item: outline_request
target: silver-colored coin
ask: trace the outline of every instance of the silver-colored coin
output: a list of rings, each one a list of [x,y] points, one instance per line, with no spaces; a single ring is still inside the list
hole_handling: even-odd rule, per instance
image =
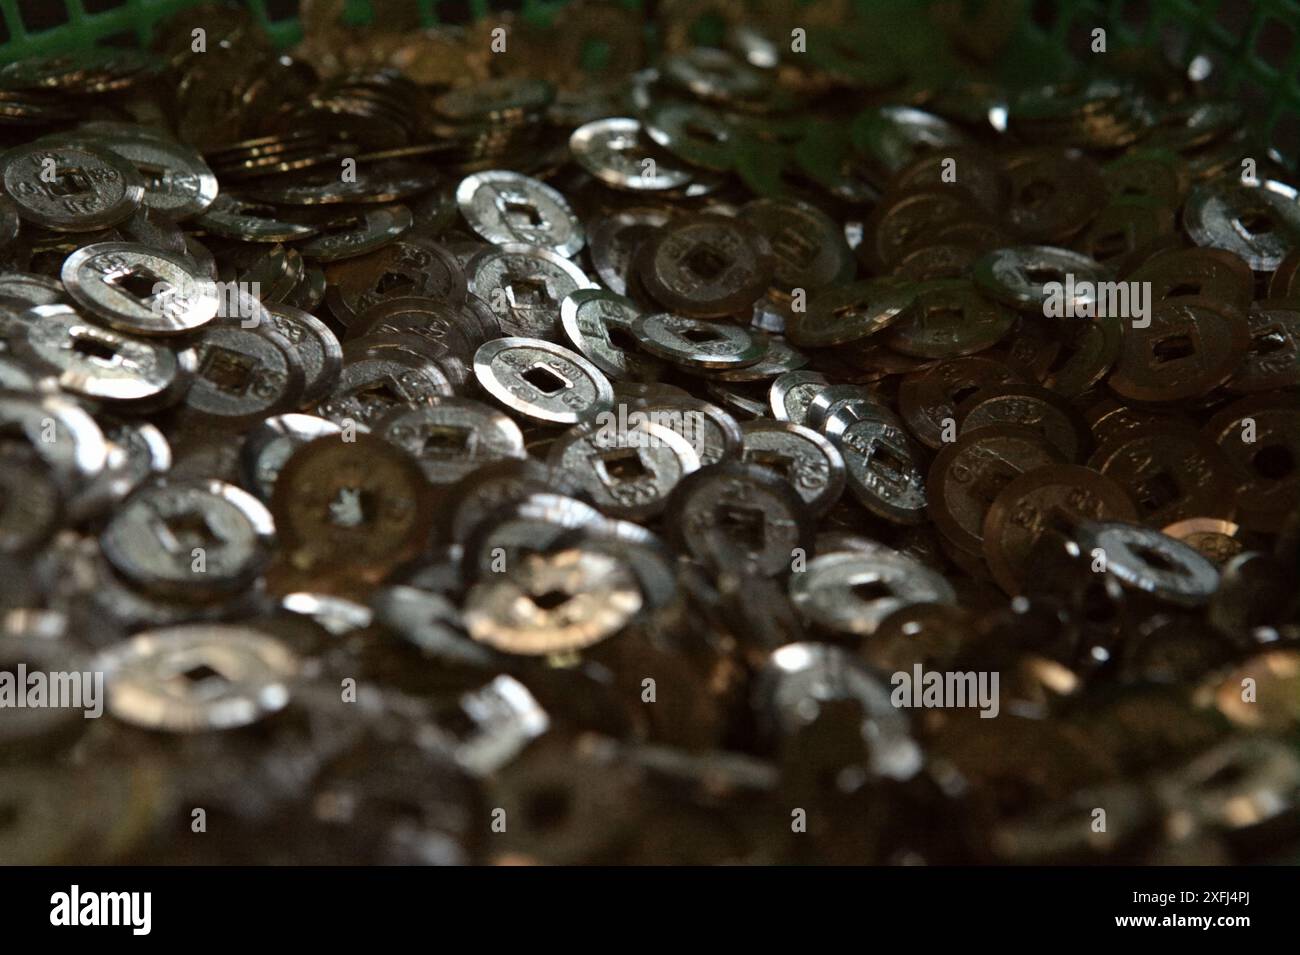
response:
[[[633,323],[632,330],[640,346],[651,354],[682,367],[708,369],[735,369],[759,363],[767,352],[768,342],[764,333],[728,323],[700,320],[663,312],[642,316]]]
[[[502,459],[525,458],[524,437],[518,426],[505,414],[483,403],[465,398],[447,397],[410,409],[398,409],[376,422],[375,433],[408,452],[419,464],[430,482],[439,485],[454,483],[488,462]]]
[[[725,101],[750,100],[762,97],[770,90],[772,81],[767,75],[725,50],[703,47],[695,47],[664,58],[659,67],[665,81],[704,99]]]
[[[243,590],[265,566],[274,534],[274,524],[268,509],[250,493],[218,480],[195,480],[151,485],[139,489],[117,510],[99,538],[103,552],[118,574],[139,588],[171,598],[202,600]]]
[[[462,628],[460,611],[454,602],[442,594],[410,586],[396,585],[383,588],[374,594],[370,602],[377,620],[430,657],[454,664],[483,667],[496,665],[500,658],[488,648],[471,640]]]
[[[53,475],[33,448],[18,443],[0,443],[0,554],[20,554],[32,551],[46,541],[63,516],[63,494]],[[10,662],[4,659],[4,640],[0,638],[0,666]]]
[[[924,754],[912,736],[906,714],[892,703],[890,687],[847,649],[825,643],[797,642],[778,647],[758,675],[755,693],[758,712],[764,715],[774,735],[790,738],[818,719],[834,701],[851,701],[861,714],[861,734],[868,751],[869,767],[876,775],[901,780],[913,778],[924,764]]]
[[[663,367],[660,361],[636,351],[632,325],[644,313],[632,300],[604,289],[588,288],[576,290],[565,297],[561,304],[560,313],[562,328],[570,344],[605,373],[615,379],[628,378],[641,381],[657,381]]]
[[[571,429],[552,444],[548,456],[548,465],[575,476],[594,504],[611,517],[640,520],[651,518],[662,511],[672,490],[683,477],[699,468],[700,462],[696,449],[676,431],[654,423],[643,423],[631,428],[618,429],[616,421],[610,420],[601,423],[587,423]]]
[[[362,210],[353,215],[346,215],[330,221],[321,226],[318,234],[297,248],[304,258],[322,262],[329,262],[361,255],[374,251],[406,233],[414,223],[411,211],[401,204]]]
[[[141,206],[145,193],[144,182],[131,164],[116,153],[98,147],[81,144],[38,141],[0,153],[0,190],[14,202],[22,218],[43,228],[61,232],[91,232],[108,228],[127,219]]]
[[[1071,250],[1048,246],[1017,246],[994,250],[976,262],[973,268],[973,278],[980,290],[995,300],[1025,312],[1041,314],[1051,291],[1043,286],[1053,282],[1075,290],[1070,302],[1062,301],[1064,308],[1074,308],[1073,315],[1085,315],[1096,306],[1096,284],[1113,278],[1108,270],[1089,256]]]
[[[860,503],[871,512],[892,522],[906,524],[923,523],[926,513],[926,478],[919,449],[898,420],[888,411],[872,406],[853,404],[841,408],[826,419],[824,431],[844,457],[849,488]]]
[[[796,607],[809,621],[831,632],[871,636],[885,617],[902,607],[916,603],[956,603],[956,594],[946,579],[917,560],[883,548],[877,552],[842,551],[818,556],[809,562],[804,572],[793,574],[790,580],[790,596]],[[871,596],[860,596],[864,593],[875,593]]]
[[[266,502],[270,501],[276,481],[283,466],[296,450],[304,444],[321,436],[340,433],[340,427],[331,421],[310,414],[290,413],[267,418],[252,429],[244,440],[240,455],[240,469],[242,482]],[[364,427],[358,426],[358,430],[365,431]]]
[[[69,501],[67,509],[70,518],[76,522],[103,513],[123,500],[147,479],[170,469],[172,461],[171,448],[165,436],[155,425],[140,420],[125,419],[103,423],[103,432],[109,448],[105,468]]]
[[[638,580],[626,563],[606,554],[570,549],[548,554],[533,554],[510,566],[504,574],[493,574],[474,586],[467,595],[464,613],[466,627],[474,639],[506,653],[529,655],[549,655],[573,652],[592,645],[618,633],[643,606]],[[556,606],[552,602],[557,593],[565,598]]]
[[[1120,522],[1087,522],[1079,528],[1079,543],[1086,553],[1095,555],[1098,550],[1104,555],[1106,571],[1125,585],[1154,595],[1169,602],[1187,606],[1200,605],[1209,599],[1218,587],[1219,573],[1215,565],[1189,545],[1151,528]]]
[[[143,206],[173,221],[181,221],[203,213],[214,201],[218,193],[217,177],[198,152],[188,145],[171,139],[159,130],[122,123],[90,123],[55,138],[106,149],[128,160],[141,176],[144,184]]]
[[[24,301],[31,306],[56,304],[67,300],[66,290],[60,281],[48,276],[15,272],[2,272],[0,276],[0,297]]]
[[[223,192],[218,195],[208,209],[193,221],[195,225],[214,235],[249,242],[283,242],[312,237],[317,231],[315,227],[278,218],[275,206],[247,201]]]
[[[651,403],[629,408],[628,404],[620,402],[616,409],[615,426],[623,430],[649,424],[667,427],[686,439],[697,452],[702,467],[739,457],[743,447],[743,434],[740,425],[733,416],[719,406],[687,396],[665,400],[656,399]]]
[[[197,366],[193,349],[174,350],[154,341],[132,337],[89,323],[74,309],[64,304],[34,307],[29,313],[33,318],[23,339],[15,343],[15,354],[26,358],[43,371],[56,376],[60,388],[84,397],[119,404],[128,404],[140,409],[163,406],[177,399],[188,386]]]
[[[305,379],[302,365],[297,359],[292,345],[266,322],[248,328],[239,319],[217,319],[208,325],[195,345],[198,361],[196,377],[186,396],[185,405],[192,412],[221,419],[230,424],[259,420],[267,415],[296,406],[301,398]]]
[[[456,195],[463,217],[476,234],[496,245],[523,244],[541,247],[570,258],[584,246],[585,236],[582,226],[564,196],[546,184],[517,172],[505,170],[488,170],[468,175],[458,186]]]
[[[54,380],[47,376],[39,378],[33,375],[33,371],[26,365],[21,363],[11,356],[0,353],[0,392],[9,390],[16,391],[33,392],[45,387],[52,388],[56,386]]]
[[[561,304],[567,296],[579,289],[593,288],[594,284],[578,266],[562,256],[541,247],[508,244],[486,250],[474,256],[466,267],[470,291],[488,304],[504,333],[521,337],[549,338],[558,335]]]
[[[80,487],[101,473],[107,463],[108,449],[103,433],[93,417],[70,399],[57,395],[16,392],[0,392],[0,433],[22,436],[44,459],[68,490]]]
[[[318,402],[332,391],[341,370],[343,358],[342,346],[333,332],[321,321],[309,313],[285,304],[276,304],[267,309],[271,325],[294,347],[301,361],[305,378],[302,400],[304,404]]]
[[[608,411],[613,404],[613,390],[608,380],[600,370],[577,353],[548,341],[519,337],[507,337],[485,343],[474,354],[474,370],[478,382],[483,389],[507,408],[534,420],[560,424],[576,424]]]
[[[782,374],[775,379],[769,391],[769,401],[774,419],[802,425],[807,423],[808,408],[819,393],[830,385],[830,381],[823,373],[808,371],[790,371]]]
[[[731,170],[735,165],[741,132],[719,113],[699,103],[693,102],[663,101],[652,104],[645,113],[645,134],[656,144],[678,159],[700,168],[721,173]]]
[[[769,468],[787,481],[818,515],[826,513],[838,500],[845,486],[846,472],[844,459],[832,442],[812,429],[788,422],[754,420],[743,424],[744,445],[742,453],[743,460]]]
[[[217,315],[220,304],[216,283],[210,278],[197,272],[183,256],[131,243],[108,242],[89,245],[79,249],[65,260],[60,274],[70,296],[77,302],[119,330],[142,335],[170,335],[188,333],[201,327]]]
[[[381,352],[366,353],[346,360],[334,390],[316,409],[320,415],[341,425],[351,423],[372,429],[381,417],[397,409],[417,407],[434,402],[452,394],[452,388],[445,374],[435,365],[413,354],[395,349],[386,349]]]
[[[768,339],[768,347],[760,361],[742,368],[727,370],[710,376],[711,380],[718,382],[737,383],[757,382],[778,377],[784,373],[797,370],[807,365],[809,361],[808,356],[795,349],[783,337],[773,337]]]
[[[1246,185],[1236,173],[1197,185],[1189,194],[1183,212],[1184,227],[1197,246],[1223,249],[1240,257],[1256,272],[1274,271],[1290,251],[1300,245],[1300,194],[1294,186],[1274,180],[1262,180],[1253,185]]]
[[[527,553],[552,550],[563,536],[573,531],[604,528],[608,520],[599,510],[584,501],[559,493],[529,490],[530,481],[523,487],[508,478],[504,482],[498,481],[486,496],[473,502],[474,508],[489,507],[485,514],[481,512],[466,541],[462,563],[467,576],[480,577],[499,572],[502,559],[507,567],[515,566]],[[528,458],[520,473],[537,464],[535,459]],[[545,474],[555,474],[544,467],[537,466]],[[488,467],[500,469],[500,463]]]
[[[639,120],[623,117],[607,117],[589,122],[574,130],[569,141],[570,150],[578,164],[607,185],[629,192],[656,192],[681,188],[689,184],[694,175],[692,170],[676,163],[672,157],[665,156],[646,135]]]
[[[100,654],[93,669],[105,672],[109,712],[118,720],[143,728],[171,732],[195,732],[230,729],[251,725],[287,706],[299,664],[292,653],[275,639],[247,626],[214,624],[196,624],[142,632]]]
[[[401,159],[360,164],[355,177],[344,181],[334,169],[303,176],[288,182],[277,179],[274,183],[265,180],[249,190],[249,195],[254,199],[275,204],[313,206],[346,203],[391,203],[424,193],[437,185],[437,174],[425,165]]]

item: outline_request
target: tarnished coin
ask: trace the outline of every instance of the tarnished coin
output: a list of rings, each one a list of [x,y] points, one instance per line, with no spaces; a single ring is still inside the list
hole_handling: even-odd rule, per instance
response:
[[[669,500],[666,521],[676,545],[713,569],[733,568],[772,577],[789,571],[797,548],[807,554],[812,544],[813,514],[789,485],[763,467],[729,462],[702,468],[681,480]]]
[[[437,485],[451,484],[476,470],[485,463],[507,458],[525,457],[524,437],[519,428],[509,417],[482,403],[465,398],[447,397],[434,400],[417,408],[396,409],[376,421],[374,433],[404,449],[420,465],[429,481]]]
[[[638,404],[629,411],[626,403],[618,403],[609,420],[614,427],[625,430],[647,424],[653,424],[668,428],[682,437],[696,450],[702,465],[715,464],[738,456],[742,450],[743,440],[741,427],[733,417],[720,407],[688,396],[675,397]]]
[[[549,338],[557,336],[561,317],[561,306],[566,297],[578,290],[595,287],[583,271],[569,260],[547,249],[528,245],[506,244],[477,253],[467,265],[470,292],[488,304],[503,333],[526,337]]]
[[[1116,433],[1101,444],[1088,461],[1089,467],[1102,473],[1126,489],[1136,504],[1141,522],[1160,529],[1177,521],[1198,517],[1231,518],[1237,494],[1234,477],[1229,461],[1213,442],[1186,425],[1170,422],[1166,424],[1149,424]]]
[[[281,540],[286,544],[288,560],[297,568],[351,567],[363,578],[381,578],[388,569],[414,556],[426,545],[432,524],[431,489],[417,463],[397,447],[372,434],[358,433],[345,442],[341,435],[324,435],[301,446],[289,457],[276,481],[271,506]]]
[[[1091,448],[1092,436],[1086,420],[1069,402],[1041,386],[1025,383],[1011,382],[986,386],[967,397],[955,411],[958,433],[962,434],[995,424],[1013,424],[1026,426],[1038,432],[1071,462],[1081,461]]]
[[[489,394],[508,408],[535,420],[560,424],[574,424],[608,412],[613,403],[613,391],[608,380],[600,370],[581,356],[561,346],[543,340],[517,337],[507,337],[484,343],[474,355],[474,369],[479,385]]]
[[[1247,316],[1250,343],[1244,360],[1229,382],[1229,389],[1239,393],[1252,393],[1300,385],[1300,301],[1292,299],[1269,299],[1251,304]]]
[[[301,399],[305,380],[303,368],[290,342],[268,326],[247,327],[239,319],[229,318],[210,322],[195,345],[197,371],[194,382],[186,394],[185,405],[191,412],[232,425],[252,422],[268,415],[292,409]]]
[[[316,227],[279,218],[274,205],[254,202],[235,197],[223,192],[218,195],[206,211],[194,220],[196,225],[215,235],[247,242],[282,242],[309,237],[316,233]]]
[[[1233,403],[1219,412],[1206,424],[1204,432],[1228,458],[1238,479],[1236,520],[1249,529],[1267,532],[1275,532],[1300,503],[1300,396],[1283,394],[1250,396]]]
[[[641,608],[643,600],[636,576],[626,563],[610,555],[568,548],[551,554],[534,554],[507,568],[504,574],[490,575],[472,588],[466,598],[465,623],[473,639],[507,653],[537,655],[571,653],[597,643],[619,632]]]
[[[1125,329],[1118,363],[1107,380],[1108,387],[1121,397],[1140,402],[1169,402],[1197,397],[1226,382],[1240,366],[1249,346],[1250,339],[1245,317],[1229,305],[1198,297],[1168,299],[1153,305],[1148,323],[1140,328],[1135,324]]]
[[[628,295],[640,288],[640,280],[635,267],[635,257],[642,243],[648,240],[677,214],[671,207],[659,208],[635,207],[618,211],[598,219],[589,228],[588,254],[600,280],[605,286],[617,294]]]
[[[144,181],[131,163],[112,151],[95,146],[62,142],[44,143],[38,141],[0,153],[0,190],[13,201],[20,216],[25,220],[43,228],[61,232],[92,232],[110,227],[127,219],[140,207],[145,195]]]
[[[825,287],[820,294],[812,296],[806,313],[797,316],[787,327],[787,334],[791,341],[802,347],[818,348],[855,342],[888,328],[908,314],[915,301],[914,286],[910,283],[887,277],[860,281],[844,286]]]
[[[973,279],[982,291],[994,299],[1024,312],[1042,315],[1055,289],[1064,314],[1083,316],[1096,313],[1097,283],[1111,279],[1109,271],[1089,256],[1066,249],[1048,246],[1014,246],[991,251],[973,266]]]
[[[956,406],[981,389],[1021,380],[1018,372],[1010,366],[982,356],[963,356],[906,374],[900,384],[898,394],[899,412],[914,436],[928,448],[937,449],[943,445],[945,432],[954,440],[957,433]]]
[[[285,463],[298,447],[319,437],[339,434],[339,426],[326,419],[306,414],[292,413],[269,417],[254,428],[244,440],[240,454],[241,481],[264,501],[271,499],[278,476]]]
[[[237,592],[247,586],[266,565],[275,529],[270,513],[255,497],[240,489],[219,481],[205,480],[157,484],[141,488],[118,509],[100,536],[102,551],[117,572],[137,587],[179,599],[200,600]]]
[[[700,103],[683,101],[667,100],[650,104],[643,114],[645,134],[656,144],[675,157],[695,167],[720,173],[729,171],[735,166],[740,130],[722,114]]]
[[[993,425],[960,435],[956,441],[943,447],[932,462],[926,484],[929,515],[943,534],[956,546],[972,553],[980,553],[986,514],[996,498],[1013,479],[1046,466],[1066,463],[1060,452],[1034,431],[1019,425]]]
[[[183,256],[129,243],[108,242],[84,246],[68,257],[62,266],[61,277],[71,297],[106,322],[123,331],[144,335],[175,335],[193,331],[211,320],[222,306],[216,284],[210,277],[197,273]]]
[[[32,446],[65,487],[72,490],[97,477],[105,468],[108,458],[108,447],[102,431],[94,418],[73,400],[58,395],[8,391],[0,393],[0,431],[10,440],[17,438]]]
[[[105,673],[109,712],[118,720],[148,729],[170,732],[198,732],[246,727],[287,707],[299,665],[293,654],[276,639],[250,627],[236,625],[196,624],[142,632],[98,655],[94,667]]]
[[[374,252],[331,262],[325,269],[325,275],[331,284],[327,298],[336,316],[349,325],[353,316],[387,299],[402,297],[424,297],[454,304],[464,301],[467,289],[466,276],[450,252],[442,245],[414,236],[398,239]]]
[[[904,607],[914,604],[955,604],[956,595],[948,581],[925,565],[902,554],[883,547],[873,552],[845,551],[821,555],[810,561],[803,572],[794,574],[790,577],[790,596],[798,611],[813,623],[831,633],[867,636],[873,635],[886,617]]]
[[[781,374],[774,380],[769,391],[769,401],[774,419],[781,421],[787,421],[801,425],[806,423],[807,411],[812,401],[820,391],[830,385],[830,381],[823,373],[811,371],[792,371]]]
[[[664,312],[642,315],[632,323],[632,332],[641,348],[657,357],[686,368],[723,369],[743,367],[757,363],[767,351],[767,335],[728,323],[707,321]]]
[[[419,195],[436,186],[438,181],[436,172],[428,166],[401,158],[359,163],[354,176],[344,179],[334,170],[296,174],[293,178],[286,177],[262,178],[247,192],[251,199],[279,205],[310,206],[347,203],[391,203]]]
[[[1104,557],[1106,571],[1127,587],[1152,594],[1171,603],[1192,606],[1204,603],[1212,595],[1218,584],[1219,574],[1214,565],[1189,546],[1150,528],[1122,522],[1085,522],[1080,528],[1080,545],[1089,555],[1099,550]]]
[[[472,174],[461,181],[456,194],[462,214],[475,233],[495,245],[522,244],[541,247],[565,257],[571,257],[583,247],[585,240],[584,231],[565,198],[553,188],[533,178],[507,170],[490,170]]]
[[[770,250],[740,221],[713,213],[678,218],[666,224],[639,254],[638,274],[650,295],[663,306],[677,314],[695,317],[715,317],[746,312],[770,285],[772,271]]]
[[[653,381],[659,378],[662,366],[658,360],[638,351],[633,326],[643,313],[632,300],[605,289],[592,288],[574,290],[561,301],[560,312],[562,327],[569,344],[606,374],[616,379],[627,378],[640,381]]]
[[[742,460],[772,469],[789,483],[818,516],[823,515],[837,502],[845,486],[846,475],[844,458],[834,444],[816,431],[790,422],[779,422],[759,419],[741,425],[744,438]]]
[[[797,287],[811,294],[822,287],[851,279],[855,271],[855,262],[839,224],[815,206],[795,200],[757,199],[743,206],[740,211],[740,218],[754,225],[766,239],[773,255],[775,288],[788,295]]]
[[[14,353],[56,377],[60,388],[85,397],[146,410],[178,401],[188,386],[197,366],[193,349],[172,350],[154,341],[130,337],[89,323],[73,308],[63,305],[47,305],[34,307],[28,314],[32,317],[25,336],[14,345]]]
[[[654,192],[679,189],[691,182],[695,171],[679,163],[659,149],[646,134],[640,122],[634,118],[610,117],[592,121],[575,129],[569,138],[569,147],[575,159],[583,168],[609,186],[629,192]]]
[[[1073,464],[1042,467],[1020,475],[1008,483],[989,506],[982,529],[983,551],[995,580],[1010,595],[1022,593],[1026,580],[1031,579],[1035,569],[1033,562],[1035,545],[1044,534],[1054,532],[1073,534],[1083,521],[1131,521],[1137,518],[1136,508],[1124,489],[1099,473],[1088,468]]]
[[[345,348],[344,363],[334,390],[316,407],[319,414],[341,425],[349,423],[372,427],[384,415],[398,408],[417,407],[451,394],[452,388],[445,374],[426,357],[400,348],[369,348],[362,342],[363,347],[349,354]]]
[[[980,294],[972,282],[958,279],[924,283],[914,288],[915,299],[902,319],[892,324],[886,341],[889,347],[906,355],[922,358],[950,358],[985,350],[1000,341],[1014,325],[1014,313]]]
[[[579,425],[562,435],[551,446],[547,460],[551,467],[572,474],[587,493],[594,504],[611,517],[642,520],[652,517],[663,510],[672,491],[683,477],[701,467],[697,448],[676,431],[648,420],[621,429],[615,419],[603,423]]]

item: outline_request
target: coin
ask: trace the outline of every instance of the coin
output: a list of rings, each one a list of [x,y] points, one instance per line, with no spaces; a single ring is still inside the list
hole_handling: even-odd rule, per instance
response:
[[[712,322],[664,312],[640,315],[633,323],[631,329],[638,345],[654,356],[686,368],[722,369],[741,368],[761,361],[767,350],[766,335],[724,322]]]
[[[94,146],[55,142],[47,145],[38,141],[11,149],[0,155],[0,189],[13,203],[20,217],[41,227],[62,232],[92,232],[123,222],[140,207],[145,195],[144,183],[132,165],[114,152]]]
[[[172,335],[190,332],[204,325],[216,315],[221,304],[215,283],[205,276],[195,273],[184,257],[130,243],[99,243],[82,247],[67,258],[62,269],[62,278],[70,296],[106,322],[123,331],[146,335]]]
[[[568,294],[561,303],[560,309],[562,328],[569,343],[603,372],[614,378],[629,378],[642,381],[654,381],[660,376],[661,363],[638,350],[633,327],[643,311],[630,299],[602,288],[576,289]]]
[[[1230,306],[1217,301],[1194,297],[1167,300],[1154,305],[1147,326],[1126,328],[1117,365],[1107,379],[1107,384],[1116,394],[1134,401],[1167,402],[1196,397],[1227,381],[1238,368],[1249,346],[1249,335],[1244,316]]]
[[[903,318],[915,302],[915,291],[910,284],[890,278],[864,280],[845,286],[835,286],[812,298],[807,312],[790,324],[787,333],[795,344],[806,347],[818,348],[858,341],[889,327]]]
[[[838,500],[845,487],[846,474],[844,458],[833,443],[817,432],[794,423],[759,420],[742,424],[743,441],[742,460],[769,468],[785,479],[814,511],[819,516],[826,513]]]
[[[630,192],[654,192],[679,189],[691,182],[694,172],[676,161],[655,146],[637,119],[622,117],[611,117],[592,121],[576,128],[570,136],[569,147],[575,159],[591,174],[612,187]]]
[[[505,458],[525,457],[523,433],[510,418],[486,405],[467,399],[450,397],[436,399],[417,408],[398,408],[379,419],[375,425],[375,433],[407,451],[420,465],[430,483],[441,485],[453,483],[476,470],[487,462]]]
[[[750,307],[770,284],[771,270],[768,253],[739,222],[723,216],[703,214],[679,218],[666,224],[638,256],[640,277],[650,295],[664,307],[679,315],[706,318],[734,314]]]
[[[569,260],[545,248],[511,243],[485,250],[474,256],[467,266],[470,291],[488,304],[501,326],[501,331],[527,337],[550,338],[558,333],[562,301],[575,291],[594,287],[584,272]]]
[[[585,240],[584,230],[564,197],[545,183],[509,170],[490,170],[467,176],[458,186],[456,196],[462,215],[475,233],[495,245],[522,244],[537,246],[570,258],[583,247]]]
[[[487,393],[510,409],[540,421],[562,424],[572,424],[593,418],[608,410],[613,403],[613,392],[608,380],[595,366],[576,353],[548,341],[518,337],[506,337],[487,342],[474,355],[474,371],[479,384]]]

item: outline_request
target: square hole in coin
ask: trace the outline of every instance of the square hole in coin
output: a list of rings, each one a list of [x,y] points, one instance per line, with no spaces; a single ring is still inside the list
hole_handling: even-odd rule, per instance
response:
[[[652,471],[647,468],[637,448],[618,448],[597,455],[597,468],[600,479],[607,485],[612,485],[633,482],[652,475]]]
[[[372,491],[358,487],[341,486],[329,506],[329,520],[337,527],[350,528],[373,524],[377,516],[379,503],[377,495]]]
[[[762,550],[766,543],[766,513],[760,509],[744,507],[739,505],[724,505],[719,508],[717,515],[717,526],[749,552],[757,552]]]
[[[1135,484],[1134,490],[1137,505],[1145,513],[1154,513],[1179,498],[1181,492],[1178,480],[1168,471],[1162,470],[1144,478]]]
[[[56,166],[53,181],[49,183],[49,191],[53,196],[62,197],[87,194],[94,191],[94,183],[81,167],[62,167]]]
[[[558,393],[568,386],[568,382],[562,377],[543,365],[536,365],[522,373],[521,377],[540,392],[546,395],[553,395]]]
[[[161,277],[143,266],[109,274],[106,278],[106,283],[125,292],[138,301],[148,301],[171,290],[172,286]]]
[[[553,301],[549,285],[544,279],[521,277],[511,281],[507,288],[511,306],[532,308],[545,305]]]
[[[698,278],[707,281],[715,279],[726,270],[728,263],[726,257],[714,249],[706,245],[693,247],[682,260],[686,268]]]
[[[220,390],[229,394],[238,395],[244,394],[251,383],[257,364],[251,357],[232,350],[216,347],[209,347],[204,351],[199,373],[202,378]]]
[[[1194,354],[1196,349],[1192,336],[1185,334],[1175,334],[1160,338],[1152,342],[1151,348],[1153,357],[1157,364],[1163,364],[1183,359]]]
[[[435,426],[427,429],[424,434],[420,452],[444,455],[462,454],[471,451],[473,430],[448,426]]]
[[[505,218],[513,225],[537,228],[543,225],[544,221],[536,206],[529,202],[514,200],[507,200],[504,204]]]

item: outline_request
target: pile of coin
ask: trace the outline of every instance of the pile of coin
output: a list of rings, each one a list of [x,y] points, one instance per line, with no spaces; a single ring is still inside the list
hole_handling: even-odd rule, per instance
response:
[[[0,707],[0,862],[980,863],[1265,861],[1294,857],[1300,771],[1300,204],[1282,159],[1254,140],[1238,106],[1157,55],[1109,60],[1045,88],[1002,89],[972,40],[950,51],[945,82],[832,4],[743,13],[733,5],[667,3],[653,22],[613,4],[573,3],[548,26],[509,18],[435,29],[384,17],[352,33],[331,3],[304,4],[302,48],[278,53],[243,8],[202,3],[157,25],[152,51],[80,53],[0,68],[0,671],[86,676],[78,706]],[[690,27],[709,7],[721,10],[722,36],[698,46]],[[102,719],[87,719],[95,677],[103,674]]]

